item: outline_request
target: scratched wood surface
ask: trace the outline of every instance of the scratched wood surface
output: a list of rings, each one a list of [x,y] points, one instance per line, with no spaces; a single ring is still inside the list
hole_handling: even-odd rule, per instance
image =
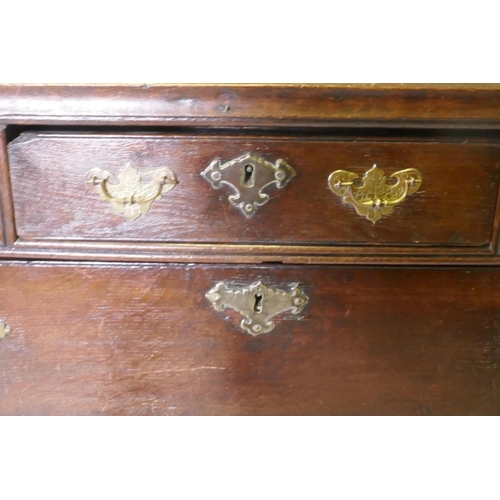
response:
[[[171,242],[311,244],[389,244],[471,246],[487,246],[491,239],[497,195],[500,164],[500,149],[497,143],[469,142],[425,142],[383,139],[378,141],[357,139],[347,141],[341,137],[311,138],[173,136],[129,134],[73,134],[25,133],[9,145],[9,155],[17,233],[23,239],[42,238]],[[282,190],[270,186],[265,190],[272,198],[249,220],[227,200],[234,191],[227,186],[215,191],[199,173],[217,158],[227,161],[249,152],[273,162],[283,158],[296,170],[297,176]],[[388,175],[407,168],[418,168],[424,177],[422,187],[376,224],[359,215],[328,189],[327,178],[334,170],[350,170],[361,176],[375,164]],[[150,211],[133,222],[113,212],[111,204],[103,200],[86,185],[86,171],[96,167],[116,173],[128,163],[143,171],[168,166],[177,174],[178,185],[161,199],[154,202]]]
[[[500,268],[414,269],[295,266],[119,265],[18,264],[0,266],[0,316],[12,326],[12,333],[0,343],[0,415],[219,415],[356,415],[360,414],[409,415],[498,415],[500,411],[500,325]],[[251,283],[259,279],[276,287],[298,281],[311,299],[300,319],[280,317],[273,332],[253,339],[238,328],[238,314],[215,312],[203,295],[221,279],[238,285]]]
[[[69,124],[185,125],[196,124],[207,126],[328,126],[335,124],[382,126],[398,123],[406,126],[498,127],[500,122],[500,86],[496,84],[475,85],[471,84],[451,85],[402,84],[279,85],[265,85],[146,85],[94,86],[6,85],[0,86],[0,123]]]

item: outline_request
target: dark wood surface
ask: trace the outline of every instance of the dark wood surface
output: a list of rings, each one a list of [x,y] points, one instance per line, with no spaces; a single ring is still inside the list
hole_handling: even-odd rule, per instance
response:
[[[14,212],[11,187],[10,169],[7,146],[8,142],[7,137],[6,128],[0,126],[0,191],[1,195],[0,199],[1,207],[1,215],[0,220],[3,228],[2,240],[6,246],[10,246],[18,239],[16,234]]]
[[[500,415],[500,212],[498,205],[500,157],[500,85],[211,85],[121,86],[0,86],[0,282],[0,318],[11,326],[10,335],[0,342],[0,415]],[[259,281],[280,288],[299,282],[311,300],[300,318],[280,315],[275,331],[254,339],[240,330],[238,313],[216,313],[203,295],[222,279],[238,286]],[[215,157],[227,161],[249,151],[273,161],[283,157],[299,173],[284,190],[266,189],[272,198],[250,221],[228,204],[229,189],[213,190],[199,174]],[[375,163],[388,174],[414,166],[423,172],[423,187],[374,226],[327,189],[327,176],[337,168],[363,173]],[[117,172],[127,161],[142,169],[167,165],[175,171],[180,184],[134,223],[125,221],[84,184],[84,173],[95,166]]]
[[[500,264],[500,256],[493,254],[489,248],[463,247],[393,247],[341,246],[336,247],[279,245],[183,244],[157,244],[137,242],[115,242],[43,241],[39,240],[27,241],[17,240],[13,246],[0,249],[0,257],[4,259],[89,261],[110,262],[200,263],[293,264],[332,264],[395,265],[399,266],[412,265],[439,265],[443,266],[468,265],[490,266]]]
[[[141,126],[149,125],[252,126],[266,127],[279,126],[327,126],[336,125],[359,126],[385,126],[397,124],[406,127],[500,127],[500,85],[350,85],[333,85],[166,85],[76,86],[8,85],[0,86],[0,123],[14,124],[112,124]]]
[[[157,415],[345,415],[467,415],[500,414],[500,268],[413,269],[298,266],[60,265],[33,263],[0,266],[0,316],[12,326],[12,333],[0,343],[0,414]],[[281,318],[273,332],[254,339],[239,330],[237,314],[216,313],[203,295],[222,279],[237,284],[249,284],[259,279],[279,287],[298,281],[311,299],[300,320]]]
[[[500,153],[497,143],[384,140],[346,140],[341,137],[314,139],[283,138],[134,135],[26,133],[9,145],[9,154],[17,233],[21,239],[46,238],[68,239],[257,244],[365,244],[379,246],[386,244],[418,245],[479,246],[488,247],[491,240],[498,188]],[[264,189],[272,198],[249,221],[229,203],[230,187],[214,190],[199,173],[216,158],[228,161],[248,152],[259,155],[272,162],[284,158],[299,174],[281,191],[272,186]],[[332,170],[352,170],[361,176],[375,164],[389,176],[396,171],[412,167],[420,170],[424,179],[421,189],[395,208],[393,213],[374,224],[356,213],[353,207],[346,205],[328,189],[327,180]],[[129,162],[143,171],[168,165],[176,173],[179,184],[161,200],[154,202],[150,211],[133,222],[113,213],[111,205],[89,189],[85,182],[87,170],[97,167],[116,173]]]

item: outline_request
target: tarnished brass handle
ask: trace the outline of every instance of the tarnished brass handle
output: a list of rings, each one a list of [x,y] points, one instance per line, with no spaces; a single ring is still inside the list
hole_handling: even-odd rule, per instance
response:
[[[177,182],[174,172],[168,166],[140,173],[134,166],[127,165],[116,175],[99,168],[93,168],[86,173],[87,181],[91,189],[99,194],[102,199],[110,202],[115,212],[131,220],[135,220],[150,209],[152,203],[174,188]],[[112,182],[115,176],[118,182]]]
[[[276,325],[270,318],[289,310],[293,315],[298,315],[309,301],[309,299],[297,284],[291,284],[288,291],[271,288],[259,281],[246,287],[235,287],[221,281],[205,295],[216,311],[223,311],[228,308],[232,309],[244,316],[239,326],[247,333],[254,336],[270,332]]]
[[[417,169],[411,168],[399,171],[391,175],[388,179],[394,179],[393,183],[388,183],[384,172],[375,165],[365,173],[362,179],[355,173],[343,170],[339,170],[330,174],[328,181],[329,187],[333,193],[342,198],[343,203],[350,204],[355,208],[358,214],[364,216],[369,220],[375,223],[385,215],[391,214],[395,206],[403,202],[407,196],[413,194],[418,191],[422,183],[422,175]]]
[[[259,207],[265,204],[270,199],[269,195],[263,192],[264,188],[273,184],[278,189],[283,189],[296,174],[295,170],[282,159],[278,159],[275,164],[252,154],[248,153],[224,163],[219,159],[212,161],[209,166],[201,172],[202,177],[206,179],[214,189],[219,189],[224,185],[229,186],[235,192],[227,198],[231,204],[242,212],[247,218],[251,218]]]
[[[11,329],[10,327],[4,320],[0,319],[0,341],[2,340],[10,333]]]

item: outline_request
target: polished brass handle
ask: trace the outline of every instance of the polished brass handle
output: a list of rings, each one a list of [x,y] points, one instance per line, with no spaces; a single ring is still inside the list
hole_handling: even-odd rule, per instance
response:
[[[403,202],[407,196],[413,194],[418,191],[422,183],[422,174],[415,168],[404,169],[393,174],[388,178],[395,181],[388,184],[384,171],[374,166],[365,173],[362,179],[355,173],[343,170],[338,170],[330,174],[328,181],[329,187],[333,193],[342,198],[343,203],[351,204],[359,215],[365,216],[369,220],[375,223],[385,215],[391,214],[395,206]]]
[[[91,189],[99,194],[102,200],[110,202],[116,213],[122,215],[128,219],[135,220],[149,210],[153,201],[161,199],[162,195],[170,191],[176,186],[177,182],[174,172],[168,166],[140,173],[135,167],[128,165],[115,175],[99,168],[93,168],[87,172],[87,181]],[[112,182],[115,176],[118,182]]]
[[[223,311],[228,308],[232,309],[244,316],[239,326],[247,333],[254,336],[270,332],[276,325],[270,318],[289,310],[293,315],[298,315],[309,301],[309,299],[297,284],[290,285],[288,291],[271,288],[259,281],[246,287],[236,287],[221,281],[205,295],[216,311]]]
[[[2,340],[10,333],[11,329],[10,327],[4,320],[0,319],[0,341]]]
[[[229,202],[238,209],[248,218],[252,217],[258,208],[266,203],[270,199],[269,195],[263,192],[264,188],[273,184],[279,189],[283,189],[296,174],[295,170],[282,159],[277,160],[275,164],[252,154],[248,153],[223,164],[220,159],[213,160],[208,167],[200,173],[214,189],[219,189],[224,185],[229,186],[235,193],[228,197]]]

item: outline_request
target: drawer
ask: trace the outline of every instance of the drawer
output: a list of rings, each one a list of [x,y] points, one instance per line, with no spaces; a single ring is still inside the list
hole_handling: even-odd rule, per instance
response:
[[[111,134],[34,132],[23,134],[9,145],[9,158],[17,233],[22,240],[91,240],[195,243],[333,245],[486,246],[490,243],[497,199],[500,152],[497,144],[477,141],[369,140],[328,137],[313,138],[242,136]],[[422,181],[398,200],[387,201],[391,213],[384,213],[379,220],[362,212],[346,197],[346,204],[328,181],[330,174],[343,170],[359,176],[348,189],[356,190],[363,186],[359,178],[368,175],[362,195],[366,203],[378,203],[372,194],[397,181],[392,175],[408,169],[417,169]],[[154,200],[147,211],[126,216],[118,210],[110,190],[103,199],[101,176],[104,170],[115,176],[122,172],[121,186],[134,182],[136,173],[144,183],[154,183],[154,172],[169,167],[162,199]],[[228,198],[236,193],[229,184],[214,181],[233,159],[231,185],[239,184],[240,200],[258,196],[260,185],[272,169],[293,168],[277,175],[289,176],[281,187],[272,182],[261,191],[270,197],[247,217],[242,207],[233,206]],[[102,173],[93,177],[94,183],[89,184],[89,171]],[[110,177],[106,185],[118,184],[117,177]],[[247,175],[245,171],[247,161],[255,161]],[[253,155],[252,160],[244,159],[247,154]],[[373,164],[379,175],[374,177]],[[207,169],[205,179],[200,173]]]
[[[500,270],[491,268],[433,269],[355,268],[304,266],[135,265],[52,265],[4,264],[0,266],[0,317],[10,325],[10,332],[0,343],[0,414],[433,414],[500,414],[500,328]],[[266,334],[250,335],[239,326],[244,314],[231,307],[217,312],[214,307],[221,298],[229,304],[228,294],[248,289],[261,281],[263,300],[269,300],[271,288],[282,290],[285,295],[295,287],[308,299],[300,311],[278,312],[273,319],[274,328]]]

